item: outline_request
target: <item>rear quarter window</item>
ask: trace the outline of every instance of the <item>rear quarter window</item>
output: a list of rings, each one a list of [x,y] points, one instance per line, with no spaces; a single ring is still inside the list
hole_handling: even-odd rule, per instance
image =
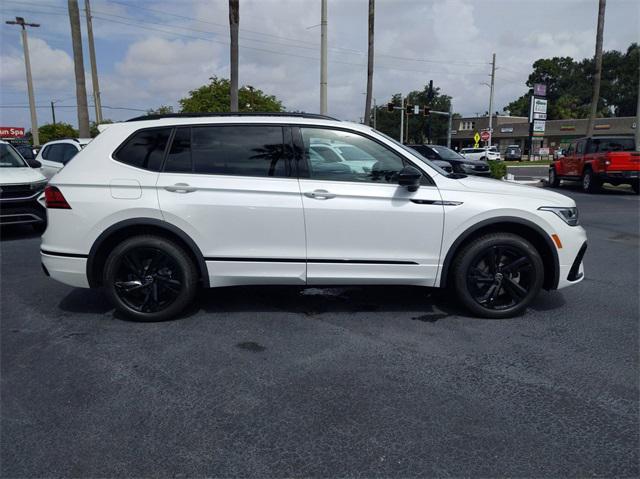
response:
[[[160,171],[172,129],[171,127],[140,130],[135,133],[126,140],[115,152],[114,157],[119,162],[132,166],[153,171]]]

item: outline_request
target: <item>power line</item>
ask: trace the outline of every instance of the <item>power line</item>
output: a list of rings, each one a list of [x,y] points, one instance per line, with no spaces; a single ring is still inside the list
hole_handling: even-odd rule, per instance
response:
[[[126,107],[121,107],[102,105],[102,108],[106,109],[117,110],[122,110],[142,112],[146,112],[146,109],[141,109]],[[0,108],[14,109],[18,109],[29,108],[29,105],[0,105]],[[78,105],[57,105],[56,108],[78,108]],[[35,105],[36,108],[50,108],[50,105]],[[94,106],[93,104],[88,106]]]

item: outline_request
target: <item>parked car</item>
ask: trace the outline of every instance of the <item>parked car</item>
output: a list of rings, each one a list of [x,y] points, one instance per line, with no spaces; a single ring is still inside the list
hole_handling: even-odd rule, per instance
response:
[[[506,148],[505,153],[505,161],[521,161],[522,159],[522,152],[521,148],[517,145],[510,145]]]
[[[491,147],[487,148],[462,148],[459,153],[466,158],[471,160],[492,161],[497,161],[501,159],[499,151],[496,147]]]
[[[46,226],[46,211],[37,199],[42,193],[46,185],[46,179],[38,170],[31,168],[13,146],[7,142],[0,140],[0,225],[29,224],[37,231],[42,231]]]
[[[42,165],[41,170],[45,177],[50,178],[56,174],[80,151],[92,140],[90,139],[63,139],[49,142],[44,145],[38,153],[36,160]]]
[[[198,288],[253,284],[326,285],[399,284],[454,288],[462,304],[475,315],[503,319],[523,312],[541,288],[558,289],[582,281],[586,235],[573,200],[556,192],[473,176],[450,175],[408,147],[367,126],[306,114],[239,114],[173,115],[152,118],[142,117],[109,126],[52,179],[45,191],[49,222],[40,247],[44,271],[54,279],[76,287],[103,287],[118,312],[136,320],[149,321],[173,318],[192,302]],[[322,143],[341,143],[359,148],[376,160],[369,172],[362,171],[360,161],[344,159],[344,168],[336,169],[310,146]]]
[[[614,185],[627,184],[631,186],[635,192],[639,193],[640,169],[640,153],[636,148],[634,137],[604,136],[602,137],[586,137],[573,141],[562,157],[555,159],[549,168],[549,184],[554,187],[560,186],[560,180],[568,180],[581,181],[583,191],[591,193],[598,192],[604,182]]]
[[[463,174],[490,177],[491,175],[490,168],[487,162],[479,160],[471,160],[466,158],[449,148],[437,145],[408,145],[425,157],[430,160],[438,160],[448,162],[451,166],[453,172]]]

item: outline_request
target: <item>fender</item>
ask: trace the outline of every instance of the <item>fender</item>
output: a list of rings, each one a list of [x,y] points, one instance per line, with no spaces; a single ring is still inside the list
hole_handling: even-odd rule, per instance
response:
[[[197,260],[197,265],[201,278],[202,283],[205,288],[210,288],[208,270],[202,252],[192,238],[181,229],[170,223],[158,219],[150,218],[131,218],[119,222],[112,225],[100,234],[93,244],[88,255],[87,266],[87,277],[91,287],[97,286],[96,282],[93,275],[95,266],[96,255],[100,248],[107,239],[117,232],[129,227],[150,226],[157,227],[173,234],[178,237],[185,243]]]
[[[494,224],[501,224],[508,223],[526,226],[536,231],[544,240],[549,249],[552,253],[553,264],[554,268],[552,281],[548,289],[556,289],[559,281],[559,274],[560,270],[558,254],[555,245],[550,237],[541,227],[530,221],[522,218],[507,216],[499,216],[481,221],[468,228],[456,239],[450,247],[443,262],[440,283],[441,288],[447,284],[448,275],[451,263],[457,251],[462,243],[471,235],[475,232],[481,229]]]

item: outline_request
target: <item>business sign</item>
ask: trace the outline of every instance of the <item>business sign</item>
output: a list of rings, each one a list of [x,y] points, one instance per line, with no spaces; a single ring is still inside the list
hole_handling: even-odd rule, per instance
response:
[[[539,154],[543,156],[545,156],[549,155],[550,151],[548,147],[542,148],[543,147],[539,148],[538,153]]]
[[[547,105],[548,101],[546,99],[538,98],[534,98],[533,107],[533,113],[535,114],[537,113],[546,115],[547,111]]]
[[[533,115],[533,119],[536,120],[546,120],[547,118],[547,114],[545,113],[538,113],[534,112]]]
[[[543,120],[534,120],[533,123],[533,127],[532,132],[533,130],[533,136],[544,136],[545,128],[545,121]]]
[[[534,84],[534,95],[537,96],[546,96],[547,87],[546,84],[536,83],[538,84]]]
[[[502,127],[500,130],[501,133],[513,133],[514,129],[513,127]]]
[[[9,139],[19,138],[24,137],[25,133],[25,129],[18,127],[6,127],[0,126],[0,138]]]

